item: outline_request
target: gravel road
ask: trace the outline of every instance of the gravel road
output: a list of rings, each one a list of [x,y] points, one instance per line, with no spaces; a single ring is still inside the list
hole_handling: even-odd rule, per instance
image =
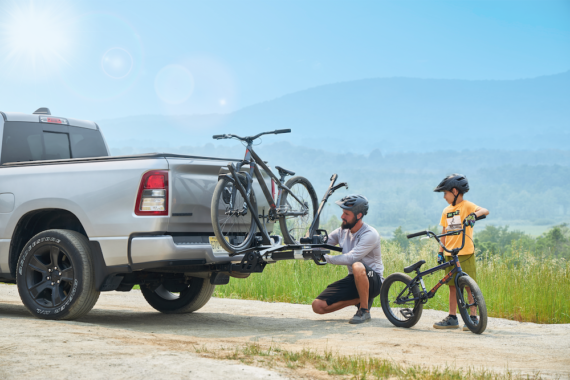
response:
[[[183,315],[163,315],[148,306],[139,291],[102,293],[96,307],[86,316],[76,321],[42,321],[31,316],[21,303],[15,285],[0,285],[0,378],[76,379],[139,378],[143,377],[176,379],[181,378],[204,379],[220,378],[245,379],[298,377],[295,373],[281,372],[201,357],[195,353],[195,347],[227,347],[256,341],[262,344],[277,344],[288,351],[306,348],[322,350],[328,349],[341,354],[361,354],[384,358],[407,364],[484,368],[497,371],[508,370],[531,374],[539,371],[544,376],[570,378],[570,325],[543,325],[490,318],[487,330],[482,336],[457,330],[449,331],[434,330],[431,324],[447,315],[443,312],[426,310],[418,324],[413,329],[398,329],[389,323],[380,308],[372,308],[372,321],[363,325],[350,325],[346,322],[354,313],[355,307],[324,316],[313,314],[310,306],[290,304],[213,298],[205,307],[195,313]]]

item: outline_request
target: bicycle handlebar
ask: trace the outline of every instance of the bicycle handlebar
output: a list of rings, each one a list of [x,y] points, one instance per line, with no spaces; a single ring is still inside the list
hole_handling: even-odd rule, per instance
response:
[[[455,254],[460,251],[464,247],[465,241],[465,230],[466,226],[464,225],[462,229],[458,230],[450,231],[440,235],[437,235],[431,231],[423,231],[414,233],[407,235],[408,239],[424,235],[435,238],[442,248],[446,251],[453,254],[453,251],[457,251]],[[440,238],[449,235],[457,233],[463,233],[462,244],[460,248],[456,248],[452,250],[449,250],[441,243]],[[478,220],[486,219],[486,215],[483,215],[475,219]]]
[[[427,231],[422,231],[420,232],[414,233],[407,235],[407,239],[409,239],[420,236],[428,234],[427,233]]]
[[[277,134],[290,133],[292,129],[279,129],[281,130],[277,130],[265,132],[260,133],[254,136],[241,137],[241,136],[236,135],[232,134],[214,135],[213,134],[212,138],[217,140],[224,139],[228,139],[235,138],[243,141],[250,142],[251,142],[256,139],[263,135],[270,134]]]

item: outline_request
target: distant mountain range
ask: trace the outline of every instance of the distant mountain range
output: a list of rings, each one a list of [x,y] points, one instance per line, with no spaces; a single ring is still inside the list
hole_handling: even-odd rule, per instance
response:
[[[276,129],[292,128],[293,134],[266,137],[267,142],[287,141],[292,144],[331,151],[362,153],[366,154],[376,149],[385,152],[459,150],[488,148],[509,150],[550,148],[563,149],[570,147],[570,71],[564,73],[530,79],[503,81],[486,80],[482,81],[401,78],[367,79],[321,86],[290,94],[227,114],[167,116],[157,115],[145,115],[98,121],[111,147],[146,147],[150,150],[162,150],[183,145],[194,146],[217,142],[210,139],[213,134],[231,133],[245,135]]]

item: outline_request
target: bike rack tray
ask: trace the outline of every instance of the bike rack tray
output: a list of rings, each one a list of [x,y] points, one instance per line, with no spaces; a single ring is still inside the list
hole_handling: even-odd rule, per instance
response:
[[[233,255],[245,254],[240,264],[233,264],[231,270],[246,273],[262,272],[265,266],[268,262],[272,262],[284,260],[312,260],[318,265],[325,265],[327,262],[321,262],[322,256],[332,251],[342,252],[342,248],[326,244],[289,244],[285,245],[278,245],[270,246],[262,245],[237,252]]]

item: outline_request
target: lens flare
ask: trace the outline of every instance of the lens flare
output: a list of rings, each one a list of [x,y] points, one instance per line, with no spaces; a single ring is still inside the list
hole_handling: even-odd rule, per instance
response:
[[[133,59],[130,53],[126,50],[122,48],[115,47],[110,49],[104,53],[101,62],[101,66],[104,73],[110,77],[116,79],[120,79],[126,77],[131,71],[133,67]]]

